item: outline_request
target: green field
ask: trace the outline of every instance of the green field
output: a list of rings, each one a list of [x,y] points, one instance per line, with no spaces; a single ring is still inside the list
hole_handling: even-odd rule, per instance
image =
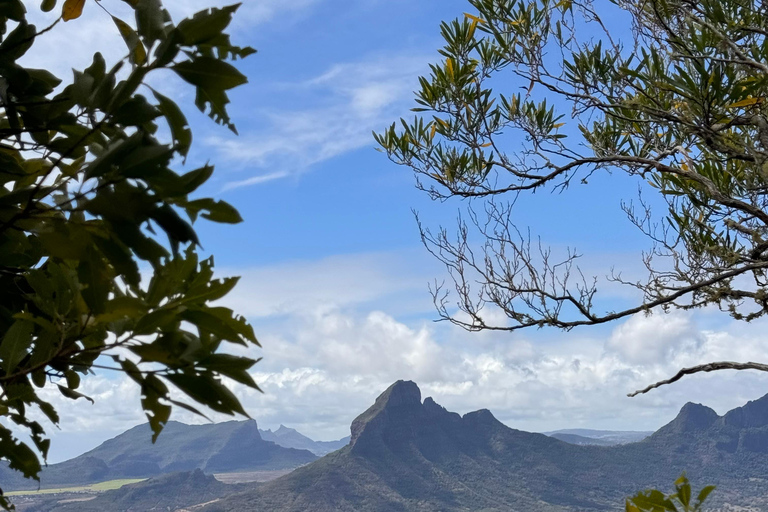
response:
[[[104,491],[117,489],[125,485],[140,482],[146,479],[117,479],[84,486],[59,488],[42,489],[38,490],[14,491],[3,493],[7,496],[37,495],[44,494],[51,494],[71,492],[86,493],[100,492]]]

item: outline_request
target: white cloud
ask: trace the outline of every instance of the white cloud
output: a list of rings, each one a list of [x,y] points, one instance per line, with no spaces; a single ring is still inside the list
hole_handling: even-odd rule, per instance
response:
[[[643,364],[654,363],[673,359],[677,353],[684,351],[689,353],[697,350],[703,343],[703,334],[698,332],[692,322],[691,317],[680,312],[675,312],[669,314],[635,315],[614,330],[606,345],[606,350],[619,354],[621,358],[631,363]]]
[[[261,267],[241,269],[221,269],[221,275],[241,275],[240,283],[226,298],[226,305],[251,318],[259,318],[343,307],[385,300],[398,300],[400,305],[392,304],[393,308],[402,311],[406,307],[415,312],[422,312],[431,305],[422,271],[430,262],[420,251],[416,257],[410,251],[401,253],[375,253],[334,256],[315,261],[295,261]]]
[[[223,159],[240,164],[244,172],[256,174],[242,179],[231,179],[223,188],[228,189],[261,183],[280,177],[295,175],[318,163],[366,146],[374,147],[371,131],[379,131],[394,119],[407,112],[418,75],[428,61],[426,57],[396,56],[392,57],[373,58],[368,61],[335,65],[319,76],[299,84],[281,84],[280,89],[289,90],[299,103],[304,94],[321,94],[324,98],[309,108],[289,110],[282,109],[264,110],[258,112],[259,117],[266,119],[266,127],[247,133],[235,140],[209,136],[207,143],[221,152]],[[265,173],[265,169],[278,169]]]
[[[412,379],[420,385],[424,396],[432,395],[441,404],[460,413],[486,407],[512,427],[533,430],[586,426],[595,428],[654,429],[671,420],[686,400],[707,403],[722,412],[768,392],[768,378],[760,373],[716,374],[690,377],[677,384],[630,400],[625,394],[676,372],[680,367],[721,358],[725,344],[734,342],[736,324],[719,331],[703,331],[696,346],[670,359],[664,352],[660,359],[639,361],[633,351],[626,358],[623,353],[599,349],[616,340],[615,333],[572,342],[535,344],[521,336],[497,336],[495,347],[474,343],[471,335],[449,336],[445,329],[420,321],[407,324],[379,311],[364,314],[343,310],[294,316],[290,326],[262,333],[264,359],[255,375],[265,388],[266,396],[256,396],[247,404],[264,425],[291,424],[311,435],[330,438],[346,434],[350,420],[370,405],[379,392],[397,379]],[[758,358],[764,344],[758,330],[740,338],[743,351],[730,357]],[[673,332],[664,323],[678,324],[679,319],[654,316],[659,332]],[[615,329],[623,332],[637,321],[633,319]]]
[[[608,329],[582,329],[568,333],[550,331],[544,338],[536,332],[472,334],[428,321],[435,316],[423,299],[424,287],[410,255],[362,255],[331,258],[317,262],[298,262],[244,271],[244,286],[226,303],[250,316],[264,348],[249,353],[264,358],[254,369],[254,376],[264,390],[264,395],[235,384],[232,388],[255,419],[266,429],[285,423],[315,438],[327,440],[347,435],[350,422],[371,404],[377,395],[398,378],[417,381],[424,396],[432,396],[448,409],[463,413],[486,407],[511,427],[537,431],[571,427],[626,429],[654,429],[671,420],[686,401],[706,403],[721,413],[768,393],[768,376],[757,372],[725,372],[688,377],[677,383],[631,399],[625,394],[676,373],[679,368],[715,360],[764,360],[766,322],[747,324],[732,322],[710,312],[662,314],[633,317]],[[46,392],[62,414],[62,431],[54,440],[54,448],[67,441],[79,443],[83,450],[143,420],[136,387],[125,378],[114,379],[100,375],[84,379],[82,391],[96,398],[96,404],[64,400],[54,389]],[[205,421],[178,410],[173,418],[187,423]]]
[[[127,3],[119,0],[105,1],[100,3],[87,1],[81,18],[58,24],[54,29],[39,37],[30,51],[24,58],[23,63],[28,66],[48,69],[61,78],[70,79],[72,69],[82,69],[90,65],[94,51],[99,51],[103,54],[109,67],[127,54],[126,45],[109,15],[114,15],[134,26],[134,12]],[[234,17],[229,30],[235,44],[247,45],[249,36],[255,26],[273,21],[279,17],[281,26],[287,25],[288,21],[309,13],[311,8],[324,0],[292,0],[288,2],[279,0],[245,1]],[[184,18],[204,9],[232,4],[232,0],[166,0],[162,3],[177,23]],[[48,26],[58,18],[63,1],[59,1],[56,9],[47,13],[41,12],[39,0],[24,0],[30,22],[36,24],[38,30]],[[162,90],[168,95],[167,79],[166,75]]]

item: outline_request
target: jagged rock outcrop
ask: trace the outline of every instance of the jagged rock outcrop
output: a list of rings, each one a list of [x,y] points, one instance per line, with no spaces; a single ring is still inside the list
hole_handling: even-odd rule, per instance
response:
[[[764,427],[737,428],[733,425],[760,425],[768,400],[749,403],[744,412],[733,414],[728,422],[704,405],[687,404],[674,420],[644,441],[618,446],[575,446],[544,435],[514,430],[502,424],[486,409],[462,415],[450,412],[430,398],[421,400],[421,392],[414,382],[398,381],[382,393],[351,425],[351,442],[347,447],[258,488],[222,500],[206,512],[271,510],[275,512],[398,511],[440,512],[525,510],[531,512],[599,511],[619,509],[625,497],[649,486],[666,488],[685,470],[697,485],[717,484],[718,494],[731,503],[768,508],[768,497],[749,481],[750,476],[768,474],[768,461],[760,450],[767,445],[760,436]],[[734,443],[732,449],[723,449],[719,443]]]

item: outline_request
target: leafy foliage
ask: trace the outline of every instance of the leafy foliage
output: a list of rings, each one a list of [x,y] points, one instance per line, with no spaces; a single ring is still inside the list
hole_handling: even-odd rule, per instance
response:
[[[747,0],[613,0],[606,2],[559,0],[469,0],[475,13],[442,25],[441,59],[420,82],[413,121],[402,119],[375,137],[384,152],[395,162],[412,168],[420,185],[433,199],[469,198],[469,221],[461,221],[457,236],[421,229],[425,245],[450,271],[458,297],[454,305],[440,285],[432,291],[441,317],[470,330],[552,326],[564,329],[606,322],[655,308],[696,308],[714,304],[738,319],[752,320],[768,314],[768,64],[766,2]],[[649,279],[629,282],[616,273],[610,279],[641,290],[645,298],[637,306],[618,311],[600,311],[594,306],[598,281],[583,275],[576,265],[579,254],[571,250],[561,256],[532,240],[525,227],[515,224],[515,201],[522,195],[546,189],[562,192],[595,173],[622,172],[636,179],[643,193],[635,203],[622,203],[630,222],[650,238],[652,246],[644,256]],[[492,324],[482,310],[487,307],[503,310],[509,320]]]
[[[626,512],[699,512],[707,498],[715,488],[714,486],[708,486],[703,488],[699,493],[695,501],[692,501],[692,488],[687,478],[684,473],[679,479],[675,481],[675,492],[668,496],[657,490],[650,490],[638,493],[636,496],[629,498],[626,502]]]
[[[19,61],[48,30],[66,30],[58,22],[78,19],[86,0],[65,0],[59,20],[42,30],[29,23],[21,0],[0,0],[0,278],[0,416],[29,431],[34,449],[16,439],[8,427],[0,425],[0,455],[28,478],[36,478],[41,466],[35,451],[45,459],[50,444],[40,423],[29,418],[36,409],[55,424],[60,420],[54,408],[40,397],[39,390],[53,384],[67,398],[92,400],[78,391],[82,378],[100,367],[124,372],[141,388],[142,402],[156,439],[169,418],[174,405],[197,412],[190,404],[172,399],[168,383],[194,401],[218,412],[247,414],[221,377],[257,388],[248,371],[256,360],[222,353],[227,344],[259,345],[250,324],[229,309],[211,305],[234,288],[238,278],[214,279],[212,258],[200,260],[196,251],[199,241],[192,223],[200,216],[215,222],[234,223],[242,221],[236,210],[226,202],[191,196],[214,172],[209,165],[182,174],[172,169],[188,154],[193,137],[182,110],[169,98],[147,85],[148,76],[162,70],[170,70],[196,88],[198,108],[217,122],[235,131],[226,111],[228,91],[248,81],[229,61],[251,55],[254,49],[232,45],[225,31],[238,5],[203,11],[175,26],[159,0],[125,0],[136,11],[134,24],[107,14],[105,27],[120,34],[127,46],[127,56],[110,67],[99,52],[86,70],[75,70],[68,84],[47,70],[26,68]],[[167,125],[172,140],[160,141],[160,128]],[[56,0],[43,1],[42,10],[56,9]],[[143,268],[151,269],[149,281],[142,279]]]

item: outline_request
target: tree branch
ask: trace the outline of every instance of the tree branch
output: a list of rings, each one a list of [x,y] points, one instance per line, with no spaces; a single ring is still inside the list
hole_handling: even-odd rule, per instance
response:
[[[761,371],[768,372],[768,364],[757,363],[753,362],[744,363],[730,362],[714,362],[687,368],[681,369],[677,374],[670,378],[650,385],[643,389],[628,394],[629,397],[632,397],[649,392],[653,389],[666,385],[671,384],[679,380],[684,376],[704,372],[708,372],[731,369],[732,370],[748,370],[752,369]]]

